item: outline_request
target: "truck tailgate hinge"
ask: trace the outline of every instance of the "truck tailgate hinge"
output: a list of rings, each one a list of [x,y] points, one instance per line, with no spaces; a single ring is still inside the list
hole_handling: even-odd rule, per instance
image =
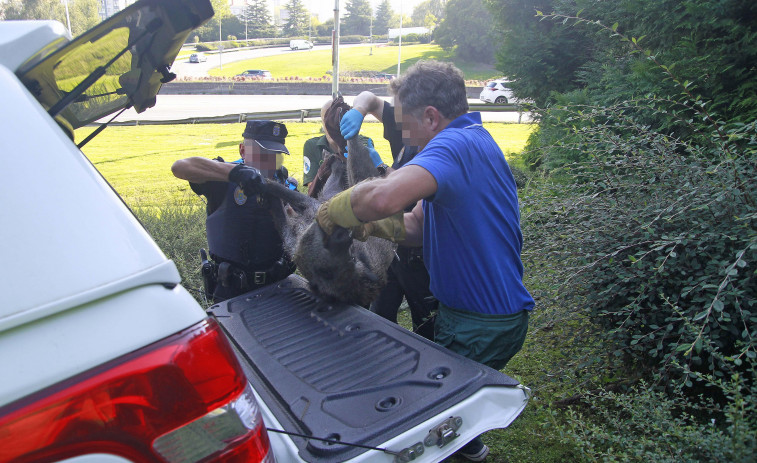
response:
[[[457,431],[462,425],[462,418],[458,416],[456,417],[453,416],[431,429],[424,440],[424,445],[430,447],[435,445],[441,448],[451,441],[458,437]]]
[[[424,447],[421,442],[417,442],[411,446],[404,449],[395,455],[394,463],[404,463],[409,462],[414,460],[424,453]]]

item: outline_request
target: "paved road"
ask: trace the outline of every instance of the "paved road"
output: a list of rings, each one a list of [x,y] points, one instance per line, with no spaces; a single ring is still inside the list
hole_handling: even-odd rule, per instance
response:
[[[287,47],[276,47],[251,50],[233,50],[222,53],[206,53],[208,61],[200,63],[190,63],[188,56],[175,61],[171,68],[172,72],[176,73],[178,78],[185,77],[200,77],[207,76],[210,69],[235,61],[244,60],[268,56],[297,53],[309,53],[311,50],[294,51]],[[330,50],[332,45],[316,45],[313,50]],[[359,46],[370,46],[365,44],[342,44],[339,49]]]
[[[282,111],[319,108],[331,95],[325,95],[158,95],[156,106],[138,115],[133,109],[128,110],[115,120],[119,121],[175,120],[196,117],[224,116],[246,113]],[[221,58],[215,54],[208,55],[208,62],[190,64],[187,57],[175,62],[171,69],[178,77],[193,76],[206,76],[209,69],[219,66],[221,61],[226,63],[266,56],[295,53],[308,53],[309,50],[293,51],[285,47],[225,52]],[[518,113],[482,112],[482,120],[489,122],[518,122],[519,117]],[[346,44],[339,47],[371,46],[366,44]],[[317,45],[314,49],[330,49],[331,45]],[[530,122],[529,114],[524,114],[521,122]],[[354,97],[346,96],[345,99],[350,105]],[[468,103],[482,103],[477,99],[470,99]],[[110,116],[100,121],[107,120]],[[369,115],[369,120],[374,119]]]
[[[319,108],[332,96],[328,95],[195,95],[158,95],[155,107],[151,108],[140,114],[136,113],[133,109],[129,109],[115,120],[119,121],[174,120],[198,117],[222,116],[246,113],[282,111]],[[482,112],[482,119],[486,122],[518,122],[518,112]],[[521,122],[530,122],[529,114],[524,114]],[[347,103],[352,104],[353,96],[344,97]],[[469,99],[469,103],[481,103],[480,100]],[[374,119],[370,115],[369,120]]]

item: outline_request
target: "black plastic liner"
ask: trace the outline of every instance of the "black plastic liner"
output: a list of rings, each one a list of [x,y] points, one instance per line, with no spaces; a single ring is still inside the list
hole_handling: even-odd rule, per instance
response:
[[[286,280],[214,306],[209,309],[230,336],[251,383],[287,431],[369,446],[377,446],[460,402],[485,386],[516,387],[518,382],[502,373],[453,353],[382,318],[359,306],[325,302],[306,289],[307,283],[301,277],[291,276]],[[309,462],[341,462],[367,451],[362,448],[294,437],[302,459]]]

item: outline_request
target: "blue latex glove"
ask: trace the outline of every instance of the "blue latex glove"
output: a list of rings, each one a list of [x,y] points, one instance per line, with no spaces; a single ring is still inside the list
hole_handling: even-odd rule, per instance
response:
[[[366,144],[368,149],[371,160],[376,168],[384,163],[378,152],[375,150],[374,145],[372,139],[369,138]]]
[[[357,110],[353,108],[346,112],[342,118],[340,124],[340,129],[342,136],[346,139],[352,139],[358,134],[364,119],[364,116]]]
[[[365,146],[367,147],[371,160],[376,168],[384,163],[378,152],[375,150],[373,141],[368,137]],[[345,146],[344,157],[347,158],[348,156],[348,148],[349,147]]]

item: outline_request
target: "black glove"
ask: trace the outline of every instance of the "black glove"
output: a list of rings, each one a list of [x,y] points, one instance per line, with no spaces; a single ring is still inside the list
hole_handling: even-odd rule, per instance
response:
[[[242,164],[238,164],[228,173],[229,181],[237,183],[243,188],[245,195],[252,196],[260,193],[264,181],[260,171],[258,169]]]

